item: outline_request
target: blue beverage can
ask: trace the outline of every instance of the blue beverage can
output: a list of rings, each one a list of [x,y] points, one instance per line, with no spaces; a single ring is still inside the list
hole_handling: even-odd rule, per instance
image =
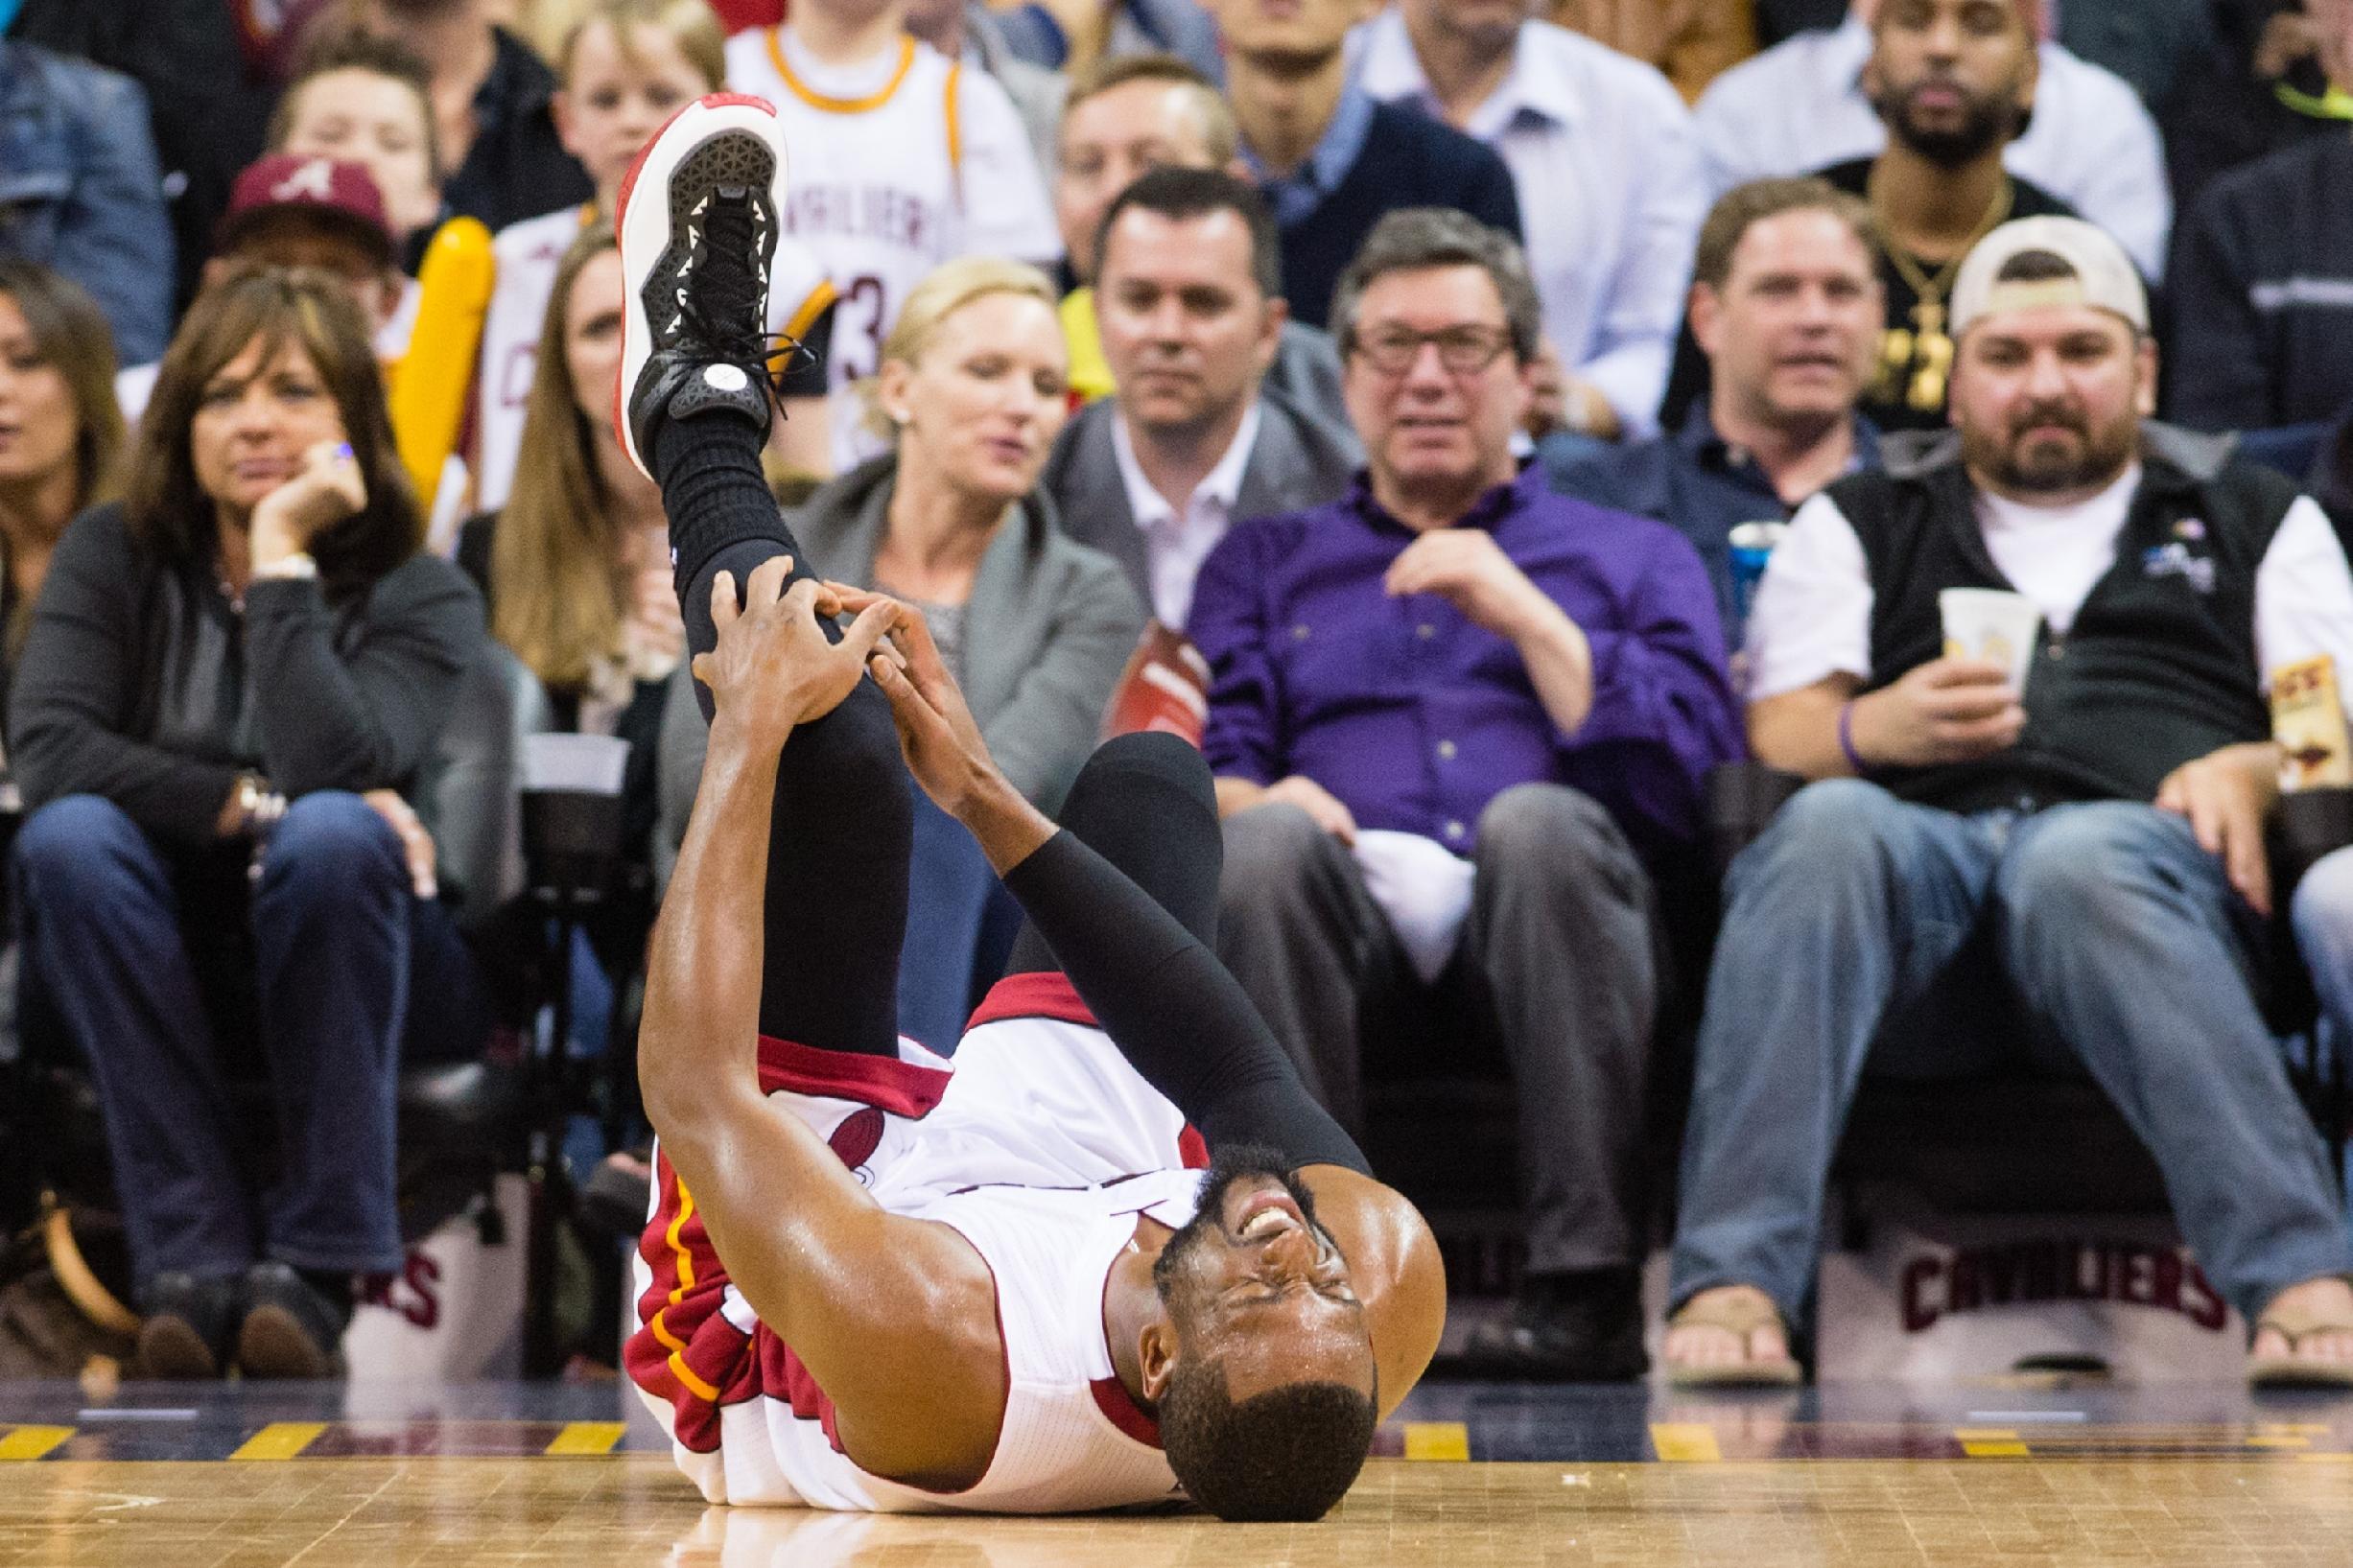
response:
[[[1788,523],[1778,520],[1746,522],[1732,527],[1729,535],[1732,608],[1735,621],[1746,626],[1757,587],[1772,552],[1788,530]]]

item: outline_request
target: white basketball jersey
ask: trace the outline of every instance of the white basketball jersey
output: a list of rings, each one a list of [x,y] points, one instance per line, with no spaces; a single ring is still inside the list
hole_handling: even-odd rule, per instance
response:
[[[908,36],[887,57],[845,69],[814,61],[784,26],[738,34],[726,45],[729,87],[772,101],[780,118],[789,159],[789,192],[783,229],[817,254],[840,299],[830,342],[835,459],[844,465],[874,449],[859,440],[860,413],[847,388],[879,367],[881,347],[910,290],[940,263],[964,254],[1000,255],[1047,264],[1061,250],[1046,189],[1017,112],[1000,83]]]
[[[529,391],[535,374],[543,326],[562,257],[594,215],[592,206],[553,212],[509,225],[494,238],[495,283],[482,332],[477,383],[476,506],[484,512],[503,506],[511,491]],[[780,234],[772,269],[768,301],[768,330],[798,338],[834,299],[831,281],[816,256]]]
[[[958,1493],[933,1493],[866,1474],[835,1445],[832,1404],[798,1359],[761,1323],[726,1276],[686,1192],[660,1158],[654,1208],[636,1264],[640,1327],[624,1356],[632,1382],[672,1436],[676,1461],[709,1501],[880,1511],[1064,1512],[1160,1504],[1179,1495],[1151,1419],[1134,1404],[1115,1371],[1101,1319],[1105,1279],[1143,1215],[1181,1228],[1197,1205],[1204,1152],[1174,1108],[1136,1075],[1058,976],[1018,976],[1000,985],[960,1044],[953,1070],[909,1041],[900,1062],[841,1057],[763,1040],[761,1078],[771,1098],[825,1136],[887,1211],[948,1225],[966,1237],[992,1270],[1008,1372],[1007,1403],[991,1464],[978,1484]]]

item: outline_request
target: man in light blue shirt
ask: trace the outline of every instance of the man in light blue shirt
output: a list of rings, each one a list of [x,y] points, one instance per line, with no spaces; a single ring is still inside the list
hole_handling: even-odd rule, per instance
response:
[[[1700,100],[1695,114],[1712,197],[1749,180],[1809,173],[1881,152],[1887,134],[1863,86],[1863,70],[1872,52],[1871,19],[1880,9],[1911,0],[1854,0],[1846,22],[1835,31],[1802,33],[1722,75]],[[2040,72],[2031,122],[2007,150],[2005,167],[2061,199],[2120,240],[2147,279],[2162,277],[2173,214],[2159,135],[2148,111],[2125,81],[2047,40],[2039,48]],[[2039,31],[2043,18],[2041,0],[2016,0]]]
[[[1411,105],[1494,147],[1512,171],[1561,395],[1553,418],[1571,429],[1611,439],[1651,434],[1669,368],[1696,237],[1708,199],[1690,116],[1658,70],[1561,27],[1526,19],[1523,8],[1495,0],[1402,0],[1359,31],[1361,82],[1372,97]]]

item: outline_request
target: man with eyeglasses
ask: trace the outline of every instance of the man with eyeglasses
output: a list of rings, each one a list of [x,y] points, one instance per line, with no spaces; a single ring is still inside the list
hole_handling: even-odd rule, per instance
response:
[[[1659,891],[1687,875],[1704,774],[1740,749],[1715,598],[1697,552],[1673,529],[1550,493],[1539,469],[1520,474],[1511,445],[1532,393],[1541,312],[1523,253],[1508,237],[1458,212],[1425,207],[1384,217],[1339,283],[1331,319],[1344,356],[1343,393],[1369,464],[1344,498],[1325,507],[1235,525],[1199,573],[1188,627],[1213,671],[1206,736],[1228,846],[1220,913],[1220,953],[1343,1124],[1361,1122],[1366,1059],[1456,1060],[1473,1041],[1499,1048],[1516,1085],[1529,1270],[1512,1316],[1475,1333],[1462,1370],[1522,1378],[1598,1380],[1639,1376],[1640,1172],[1650,1037],[1660,993]]]

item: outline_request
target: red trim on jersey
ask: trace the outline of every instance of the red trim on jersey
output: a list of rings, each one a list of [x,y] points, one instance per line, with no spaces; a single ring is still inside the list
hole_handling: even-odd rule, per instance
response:
[[[968,1031],[989,1023],[1011,1019],[1044,1018],[1096,1030],[1101,1027],[1066,974],[1056,971],[1034,971],[1008,975],[994,985],[967,1024]],[[1181,1164],[1188,1169],[1206,1169],[1212,1161],[1204,1137],[1188,1122],[1181,1131],[1178,1143]]]
[[[796,1354],[762,1322],[754,1331],[755,1359],[762,1392],[787,1402],[796,1418],[816,1420],[829,1442],[836,1452],[843,1452],[836,1431],[835,1407]]]
[[[784,1091],[856,1101],[911,1120],[919,1120],[937,1105],[951,1078],[946,1070],[880,1056],[821,1050],[763,1035],[758,1047],[759,1077],[764,1094]]]
[[[1066,974],[1058,972],[1029,972],[1007,975],[992,988],[967,1024],[968,1030],[1010,1018],[1044,1018],[1090,1028],[1101,1027]]]
[[[656,1160],[657,1207],[639,1243],[639,1253],[648,1266],[650,1279],[637,1305],[640,1326],[624,1346],[624,1368],[635,1384],[672,1405],[674,1436],[692,1452],[712,1452],[719,1446],[719,1410],[762,1392],[747,1337],[720,1313],[729,1280],[711,1245],[700,1215],[665,1156]]]
[[[693,1200],[665,1156],[656,1162],[658,1204],[638,1246],[650,1278],[637,1304],[638,1328],[624,1346],[624,1368],[634,1384],[672,1405],[674,1437],[692,1452],[715,1452],[720,1441],[719,1410],[764,1393],[788,1401],[797,1416],[820,1420],[833,1440],[832,1405],[800,1360],[765,1329],[748,1336],[721,1313],[729,1281]],[[871,1156],[883,1132],[883,1112],[918,1120],[935,1107],[950,1082],[946,1071],[890,1058],[822,1051],[764,1036],[759,1044],[759,1074],[764,1093],[785,1090],[858,1102],[864,1107],[838,1125],[830,1144],[853,1170]]]
[[[1090,1391],[1098,1409],[1113,1425],[1130,1439],[1156,1449],[1162,1446],[1159,1426],[1155,1417],[1143,1411],[1128,1392],[1121,1381],[1116,1376],[1091,1381]]]

